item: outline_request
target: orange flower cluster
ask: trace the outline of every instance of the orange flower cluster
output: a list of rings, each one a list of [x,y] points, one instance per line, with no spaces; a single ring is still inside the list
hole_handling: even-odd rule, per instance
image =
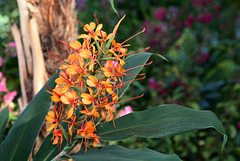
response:
[[[65,60],[59,59],[62,64],[58,68],[62,71],[58,73],[59,77],[55,81],[57,85],[54,89],[50,89],[51,99],[55,103],[53,111],[49,111],[46,120],[51,123],[50,127],[46,130],[53,132],[53,144],[62,144],[63,136],[70,144],[74,138],[82,141],[87,149],[89,140],[93,140],[93,147],[96,147],[99,143],[99,136],[96,135],[96,127],[100,122],[104,122],[114,120],[114,114],[115,110],[112,105],[119,103],[119,98],[118,93],[123,86],[129,82],[124,82],[123,76],[128,75],[126,72],[132,69],[124,69],[125,60],[126,55],[129,55],[133,53],[127,53],[127,45],[123,45],[132,37],[121,43],[116,43],[115,36],[120,23],[124,18],[125,16],[121,19],[115,27],[112,33],[108,34],[102,30],[103,25],[99,23],[95,15],[97,26],[94,22],[84,25],[77,19],[82,25],[87,34],[82,34],[78,36],[79,41],[75,41],[69,44],[69,45],[57,39],[71,49],[73,52],[69,52],[69,57]],[[68,132],[65,131],[61,124],[62,122],[66,122],[68,125]],[[144,75],[142,74],[130,74],[133,75]],[[144,30],[133,36],[133,37],[144,31]],[[142,97],[140,96],[131,99]],[[49,51],[53,55],[55,55]]]

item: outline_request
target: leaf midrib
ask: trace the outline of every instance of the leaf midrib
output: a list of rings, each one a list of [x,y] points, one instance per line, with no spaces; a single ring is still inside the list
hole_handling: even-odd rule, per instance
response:
[[[100,135],[100,136],[107,135],[113,133],[120,132],[118,131],[123,131],[139,127],[144,127],[149,125],[158,124],[160,123],[170,121],[168,120],[162,120],[155,122],[151,122],[143,124],[139,124],[134,126],[124,128],[124,127],[120,129],[114,130],[112,130],[108,132],[101,134]],[[185,117],[184,120],[187,119],[191,119],[195,117]],[[180,118],[176,119],[174,119],[174,121],[179,120],[183,120]],[[206,117],[201,117],[203,118],[199,118],[197,119],[202,119]],[[209,127],[211,127],[210,125]]]

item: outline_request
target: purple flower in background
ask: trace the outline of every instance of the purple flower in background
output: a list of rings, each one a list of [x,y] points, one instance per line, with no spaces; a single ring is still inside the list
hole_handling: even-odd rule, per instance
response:
[[[206,13],[205,15],[204,13],[203,20],[205,23],[210,23],[213,19],[213,17],[211,13]]]
[[[176,7],[172,7],[168,10],[170,10],[170,12],[173,16],[177,16],[178,14],[178,8]]]
[[[198,64],[202,64],[211,59],[211,56],[208,54],[202,53],[204,54],[201,54],[197,61],[198,61]]]
[[[151,25],[149,20],[145,20],[143,23],[143,28],[145,28],[144,34],[145,33],[146,34],[150,34],[151,33],[152,25]]]
[[[155,13],[155,15],[156,19],[161,20],[163,20],[166,16],[167,13],[165,9],[163,8],[159,8]]]
[[[2,66],[2,57],[0,55],[0,66]]]
[[[148,81],[149,82],[149,86],[151,89],[155,89],[159,87],[160,85],[156,82],[155,78],[151,77]]]
[[[130,107],[132,106],[127,105],[129,106],[125,106],[124,110],[120,110],[119,117],[121,117],[128,114],[133,112],[132,108]]]
[[[218,5],[214,5],[216,6],[214,7],[216,11],[219,11],[221,9],[221,5],[220,4],[216,4]]]
[[[156,40],[151,40],[149,43],[150,46],[154,46],[159,45],[160,42]]]
[[[124,10],[119,10],[119,14],[121,17],[125,15],[125,14]]]
[[[86,7],[86,0],[77,0],[77,7],[79,11],[81,11],[85,9]]]
[[[3,78],[0,83],[0,92],[7,92],[8,90],[7,89],[6,82],[6,78]]]
[[[194,22],[194,17],[193,16],[189,16],[185,22],[186,27],[191,28],[192,24],[193,20]]]

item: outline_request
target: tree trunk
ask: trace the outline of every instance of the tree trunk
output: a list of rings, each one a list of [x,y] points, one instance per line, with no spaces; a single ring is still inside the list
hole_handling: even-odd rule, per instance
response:
[[[42,87],[51,75],[56,71],[57,67],[51,59],[50,60],[49,54],[46,50],[48,49],[58,56],[64,59],[68,57],[68,53],[64,45],[56,40],[56,37],[63,41],[67,43],[73,42],[77,37],[77,27],[75,7],[75,0],[17,0],[20,16],[20,28],[15,24],[11,25],[11,30],[15,41],[18,54],[19,71],[20,79],[21,90],[22,96],[18,100],[20,111],[23,111],[26,106]],[[46,130],[47,126],[45,123],[41,130],[38,138],[37,138],[33,152],[29,159],[31,161],[35,153],[43,140],[47,136]],[[60,60],[53,58],[58,64]]]

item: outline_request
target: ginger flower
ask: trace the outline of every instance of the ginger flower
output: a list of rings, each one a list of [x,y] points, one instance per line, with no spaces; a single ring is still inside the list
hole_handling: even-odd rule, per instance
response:
[[[96,24],[93,22],[89,23],[91,24],[86,24],[83,29],[85,30],[83,31],[89,32],[88,36],[87,34],[82,34],[78,36],[78,39],[82,38],[86,38],[88,39],[92,38],[96,40],[99,40],[98,36],[101,36],[100,30],[102,29],[103,25],[101,24],[98,25],[97,28],[96,28]],[[94,32],[95,27],[96,29],[95,31]]]
[[[53,144],[58,144],[60,140],[60,144],[62,144],[63,140],[63,135],[61,130],[59,129],[55,129],[53,133],[53,140],[54,138]]]
[[[125,16],[123,16],[114,28],[111,34],[102,31],[103,25],[99,23],[95,15],[96,23],[92,22],[85,25],[77,19],[77,21],[83,26],[83,30],[87,33],[83,33],[78,36],[79,41],[71,42],[69,45],[57,38],[57,40],[64,44],[69,50],[67,50],[69,54],[66,60],[60,58],[49,50],[50,54],[59,59],[61,64],[58,64],[50,57],[58,66],[61,71],[56,73],[60,76],[55,80],[56,86],[53,90],[46,86],[51,91],[46,91],[51,94],[51,98],[54,104],[54,111],[49,111],[45,119],[51,124],[47,131],[52,131],[53,135],[53,144],[62,144],[64,138],[71,146],[73,142],[79,141],[85,144],[86,151],[89,146],[89,141],[93,141],[93,147],[96,147],[100,143],[99,138],[96,133],[96,127],[100,122],[113,121],[114,125],[114,117],[116,110],[113,106],[118,103],[125,101],[142,97],[143,95],[120,101],[119,100],[119,90],[129,82],[145,78],[139,78],[132,80],[124,80],[126,75],[145,75],[143,74],[128,74],[129,71],[151,63],[129,68],[131,69],[125,69],[125,56],[133,54],[142,51],[147,50],[147,48],[134,52],[129,53],[127,48],[131,45],[125,45],[125,43],[135,36],[144,31],[144,30],[138,33],[121,43],[117,42],[115,38],[119,27]],[[63,122],[68,123],[68,129],[65,131],[61,124]]]

